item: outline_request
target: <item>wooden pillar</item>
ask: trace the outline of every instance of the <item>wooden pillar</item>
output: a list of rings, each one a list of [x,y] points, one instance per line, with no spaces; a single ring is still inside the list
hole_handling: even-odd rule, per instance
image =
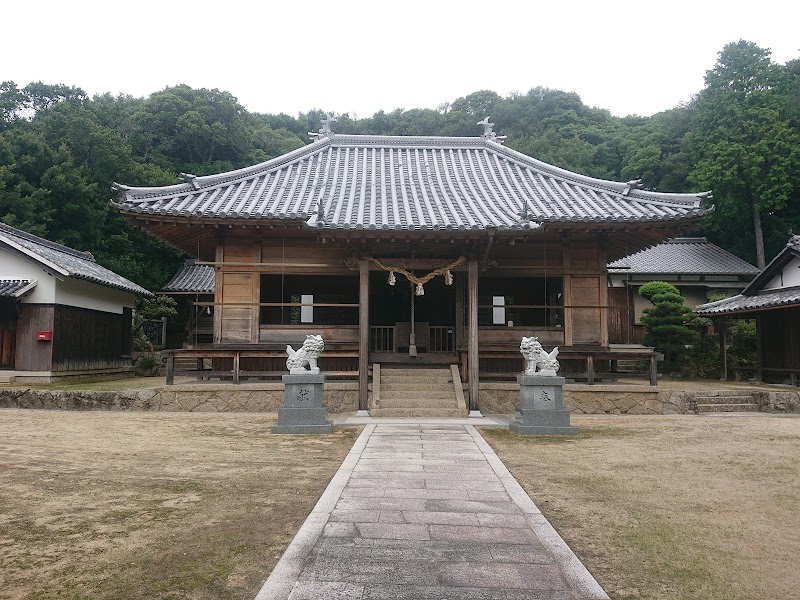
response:
[[[359,343],[358,410],[358,416],[368,416],[368,380],[369,358],[369,264],[367,260],[359,259]]]
[[[468,263],[468,341],[469,399],[470,416],[478,417],[482,416],[479,411],[479,382],[478,337],[478,262],[471,259]]]
[[[609,345],[608,319],[609,319],[608,283],[607,266],[606,238],[605,234],[601,234],[598,252],[599,256],[599,267],[604,273],[600,280],[599,300],[600,304],[600,345],[605,347]]]
[[[763,326],[763,320],[760,312],[755,315],[756,329],[756,354],[755,377],[755,381],[759,382],[763,382],[763,373],[762,369],[764,365],[763,362],[763,342],[762,338]]]
[[[174,371],[175,357],[173,352],[167,352],[166,377],[165,385],[173,385],[174,381]]]
[[[727,364],[727,325],[723,319],[719,319],[716,324],[718,329],[720,346],[721,369],[720,378],[721,381],[727,381],[728,377]]]
[[[572,303],[571,275],[567,272],[571,269],[571,257],[569,239],[563,241],[562,250],[562,262],[565,273],[563,277],[563,303],[566,308],[563,309],[564,346],[573,346],[573,326],[572,328],[573,311],[571,307]]]
[[[463,277],[460,272],[454,273],[455,297],[455,319],[454,328],[455,341],[455,348],[458,352],[463,348],[464,338],[464,296]]]
[[[217,264],[213,267],[215,271],[215,285],[213,315],[213,345],[221,344],[222,334],[222,325],[223,307],[221,304],[222,300],[223,278],[223,272],[219,264],[223,262],[224,258],[224,241],[221,235],[217,234],[215,237],[216,241],[215,260]]]

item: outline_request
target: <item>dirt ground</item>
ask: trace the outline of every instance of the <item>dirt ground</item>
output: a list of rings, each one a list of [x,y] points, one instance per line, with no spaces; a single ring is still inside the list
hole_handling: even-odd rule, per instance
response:
[[[0,410],[0,599],[131,598],[252,599],[339,466],[358,434],[356,429],[340,430],[329,436],[270,435],[269,430],[275,414],[223,414],[92,412]]]
[[[658,599],[727,600],[800,599],[800,416],[758,415],[749,416],[573,416],[571,422],[582,429],[576,438],[520,437],[501,430],[481,430],[487,440],[565,540],[614,599]]]

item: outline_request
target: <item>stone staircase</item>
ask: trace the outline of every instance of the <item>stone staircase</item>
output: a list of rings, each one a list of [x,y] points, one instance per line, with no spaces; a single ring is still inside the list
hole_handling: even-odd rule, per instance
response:
[[[693,409],[696,414],[722,413],[735,412],[759,412],[759,406],[753,395],[745,391],[740,392],[728,390],[723,391],[702,393],[696,394],[690,402],[689,409]]]
[[[437,368],[383,368],[373,369],[373,394],[373,404],[369,412],[372,417],[410,418],[462,418],[468,415],[457,365],[450,365]]]

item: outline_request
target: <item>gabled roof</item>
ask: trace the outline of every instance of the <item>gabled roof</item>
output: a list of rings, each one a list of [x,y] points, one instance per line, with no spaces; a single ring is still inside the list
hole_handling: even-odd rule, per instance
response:
[[[181,293],[204,294],[213,294],[215,291],[215,272],[213,266],[207,265],[197,265],[194,260],[188,259],[184,264],[164,287],[163,292],[176,294]]]
[[[759,272],[757,268],[727,251],[701,237],[694,238],[676,238],[609,263],[609,273],[650,274],[735,275],[755,275]]]
[[[20,255],[30,258],[38,263],[48,272],[57,277],[70,277],[86,280],[104,286],[148,297],[154,296],[149,291],[106,268],[99,265],[90,253],[79,251],[47,240],[4,224],[0,223],[0,247]]]
[[[800,236],[792,235],[784,248],[739,295],[718,301],[698,306],[695,310],[698,314],[715,315],[753,312],[759,310],[796,306],[800,306],[800,286],[763,290],[764,286],[789,262],[796,257],[800,257]]]
[[[760,294],[746,296],[741,294],[725,299],[698,306],[695,310],[698,314],[709,315],[718,315],[753,311],[791,306],[800,305],[800,287],[792,287],[772,290],[768,290]]]
[[[38,281],[27,279],[0,279],[0,297],[11,298],[18,298],[23,296],[31,291],[36,287]]]
[[[163,187],[131,187],[114,184],[119,193],[118,206],[122,213],[145,219],[149,215],[187,220],[300,220],[313,227],[329,230],[358,229],[405,231],[446,230],[529,229],[541,223],[658,223],[695,221],[713,209],[703,207],[707,194],[667,194],[636,189],[638,182],[621,183],[596,179],[555,167],[510,149],[490,138],[367,136],[329,134],[300,149],[252,167],[205,177],[186,176],[187,183]]]

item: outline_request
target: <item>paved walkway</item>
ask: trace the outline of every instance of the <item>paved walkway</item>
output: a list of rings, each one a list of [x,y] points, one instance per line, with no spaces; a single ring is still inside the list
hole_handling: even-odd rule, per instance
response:
[[[609,598],[544,517],[473,426],[466,424],[368,424],[317,504],[264,585],[255,600],[391,599],[396,600],[533,600],[597,599]]]

